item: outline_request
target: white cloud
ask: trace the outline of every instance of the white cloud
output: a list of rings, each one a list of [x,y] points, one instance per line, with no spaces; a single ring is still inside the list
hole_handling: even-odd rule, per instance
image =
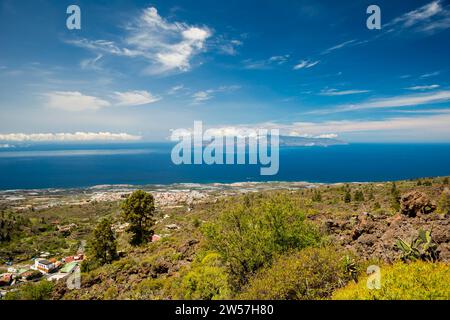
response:
[[[115,92],[116,106],[135,106],[148,104],[156,102],[162,99],[153,95],[149,92],[144,90],[142,91],[134,90],[136,91],[120,92]]]
[[[394,19],[383,27],[391,28],[388,30],[395,30],[400,31],[404,29],[413,29],[418,31],[431,33],[435,31],[446,29],[450,27],[450,11],[448,6],[444,6],[442,0],[435,0],[415,10],[406,13]]]
[[[311,134],[321,134],[321,132],[333,132],[338,134],[364,132],[372,132],[371,135],[377,135],[377,133],[395,132],[405,134],[411,140],[417,139],[418,140],[426,139],[427,135],[433,136],[433,138],[450,141],[450,127],[448,124],[450,120],[450,114],[437,114],[437,115],[414,117],[401,117],[389,118],[381,120],[351,120],[329,121],[318,123],[298,122],[289,126],[290,128],[295,127],[304,132]]]
[[[406,88],[406,89],[415,91],[430,90],[435,89],[440,87],[439,85],[435,84],[431,85],[426,85],[414,86]]]
[[[104,40],[74,39],[76,40],[67,40],[66,43],[70,44],[90,50],[95,52],[99,54],[108,54],[120,56],[132,57],[136,57],[145,55],[145,53],[141,51],[131,50],[127,48],[123,48],[119,46],[112,41]]]
[[[170,22],[163,18],[159,15],[156,8],[153,7],[145,9],[137,21],[129,29],[130,33],[125,41],[129,45],[144,53],[144,55],[156,64],[147,69],[151,73],[158,73],[175,70],[182,71],[186,71],[190,69],[191,60],[195,55],[203,50],[205,41],[211,36],[211,31],[206,27],[200,27],[192,26],[182,22]]]
[[[110,102],[93,96],[85,95],[77,91],[56,91],[45,94],[47,101],[47,105],[52,108],[64,110],[69,111],[77,111],[96,110],[101,108],[111,106]]]
[[[81,68],[84,69],[99,69],[98,65],[97,67],[97,63],[103,56],[103,54],[98,54],[96,57],[89,59],[82,60],[80,63]]]
[[[321,134],[317,136],[315,136],[315,138],[328,139],[334,139],[338,138],[338,135],[333,133],[334,134]]]
[[[249,59],[243,60],[244,68],[247,69],[262,70],[269,69],[273,68],[276,65],[282,65],[286,63],[289,59],[291,55],[287,54],[286,55],[282,55],[272,56],[267,59],[255,60]]]
[[[287,62],[290,56],[290,55],[286,54],[288,55],[283,55],[273,56],[269,58],[269,62],[272,62],[280,65],[283,64]]]
[[[127,28],[127,36],[117,43],[109,40],[90,40],[86,39],[70,40],[67,43],[88,49],[100,54],[108,54],[133,58],[137,57],[142,58],[148,63],[145,72],[153,74],[164,73],[170,71],[188,71],[191,67],[191,61],[196,55],[205,50],[205,43],[212,33],[207,27],[203,27],[193,26],[183,22],[170,22],[159,15],[156,8],[151,7],[144,10],[136,20],[131,22]]]
[[[278,129],[281,135],[286,135],[306,137],[327,138],[337,138],[337,136],[349,139],[355,138],[361,141],[394,141],[398,140],[405,141],[445,141],[450,142],[450,114],[448,109],[444,109],[442,113],[432,115],[428,114],[417,116],[408,116],[387,118],[380,120],[333,120],[321,122],[306,122],[278,123],[270,122],[257,124],[251,127],[269,129]]]
[[[346,41],[344,42],[329,48],[323,51],[322,54],[327,54],[332,52],[333,51],[343,48],[356,42],[357,41],[353,39],[353,40]]]
[[[168,91],[167,93],[170,95],[172,95],[184,89],[184,85],[178,85],[171,87]]]
[[[139,140],[143,137],[126,133],[94,132],[77,132],[73,133],[34,133],[32,134],[18,133],[0,134],[0,141],[5,141],[24,142],[31,141],[40,142],[63,141],[134,141]]]
[[[420,76],[422,78],[427,78],[436,76],[440,74],[440,71],[434,71],[436,72],[426,73]]]
[[[335,96],[350,95],[364,93],[371,92],[368,90],[342,90],[332,89],[328,89],[326,90],[322,90],[320,93],[320,95],[329,96]]]
[[[212,91],[213,90],[207,90],[205,91],[199,91],[193,94],[192,96],[194,100],[195,103],[198,103],[209,100],[213,98]]]
[[[352,111],[365,109],[386,108],[392,108],[401,107],[412,106],[436,103],[441,103],[445,102],[450,101],[450,91],[437,91],[437,92],[409,95],[396,96],[388,98],[374,99],[359,103],[339,106],[329,109],[307,112],[310,114],[324,114],[338,112]]]
[[[227,55],[234,56],[238,54],[237,48],[243,45],[243,42],[239,40],[231,40],[229,41],[222,39],[220,43],[217,46],[219,50],[219,52]]]
[[[241,88],[240,86],[236,85],[230,85],[228,86],[221,86],[217,88],[200,91],[197,92],[192,95],[193,101],[194,99],[194,104],[196,104],[209,100],[213,98],[215,93],[224,92],[229,92],[237,90]]]
[[[295,70],[306,68],[310,68],[318,64],[321,61],[318,61],[302,60],[292,68]]]

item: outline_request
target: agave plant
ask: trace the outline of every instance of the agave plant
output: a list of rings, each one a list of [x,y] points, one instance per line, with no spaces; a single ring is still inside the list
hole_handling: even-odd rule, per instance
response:
[[[437,250],[437,245],[432,239],[431,235],[431,231],[425,231],[421,229],[418,234],[418,236],[409,243],[406,241],[400,238],[397,241],[396,246],[402,253],[402,257],[401,257],[403,261],[413,261],[417,260],[432,261],[436,261],[438,257]]]

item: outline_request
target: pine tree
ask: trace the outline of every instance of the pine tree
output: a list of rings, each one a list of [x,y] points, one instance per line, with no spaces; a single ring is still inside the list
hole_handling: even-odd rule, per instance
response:
[[[114,233],[112,229],[111,221],[108,219],[102,219],[93,232],[93,236],[90,242],[89,247],[91,249],[93,257],[99,265],[110,263],[117,257],[117,246],[116,239]]]
[[[152,195],[141,190],[137,190],[130,195],[122,204],[122,216],[126,222],[130,224],[128,231],[132,233],[132,237],[130,243],[134,245],[137,245],[141,244],[147,240],[152,236],[153,232],[152,228],[154,224],[154,211],[155,213],[154,199]]]

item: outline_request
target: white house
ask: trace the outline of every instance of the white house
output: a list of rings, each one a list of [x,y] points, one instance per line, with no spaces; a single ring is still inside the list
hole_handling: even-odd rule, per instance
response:
[[[48,273],[52,271],[56,267],[55,264],[45,259],[36,259],[35,262],[35,266],[34,264],[35,269],[45,273]]]

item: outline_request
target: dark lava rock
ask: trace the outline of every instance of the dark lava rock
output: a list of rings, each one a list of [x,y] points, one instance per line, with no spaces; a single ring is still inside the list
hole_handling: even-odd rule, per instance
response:
[[[427,214],[431,213],[436,210],[436,205],[431,202],[427,195],[421,192],[417,191],[412,191],[402,196],[401,201],[401,214],[405,215],[409,217],[414,217],[420,214]]]

